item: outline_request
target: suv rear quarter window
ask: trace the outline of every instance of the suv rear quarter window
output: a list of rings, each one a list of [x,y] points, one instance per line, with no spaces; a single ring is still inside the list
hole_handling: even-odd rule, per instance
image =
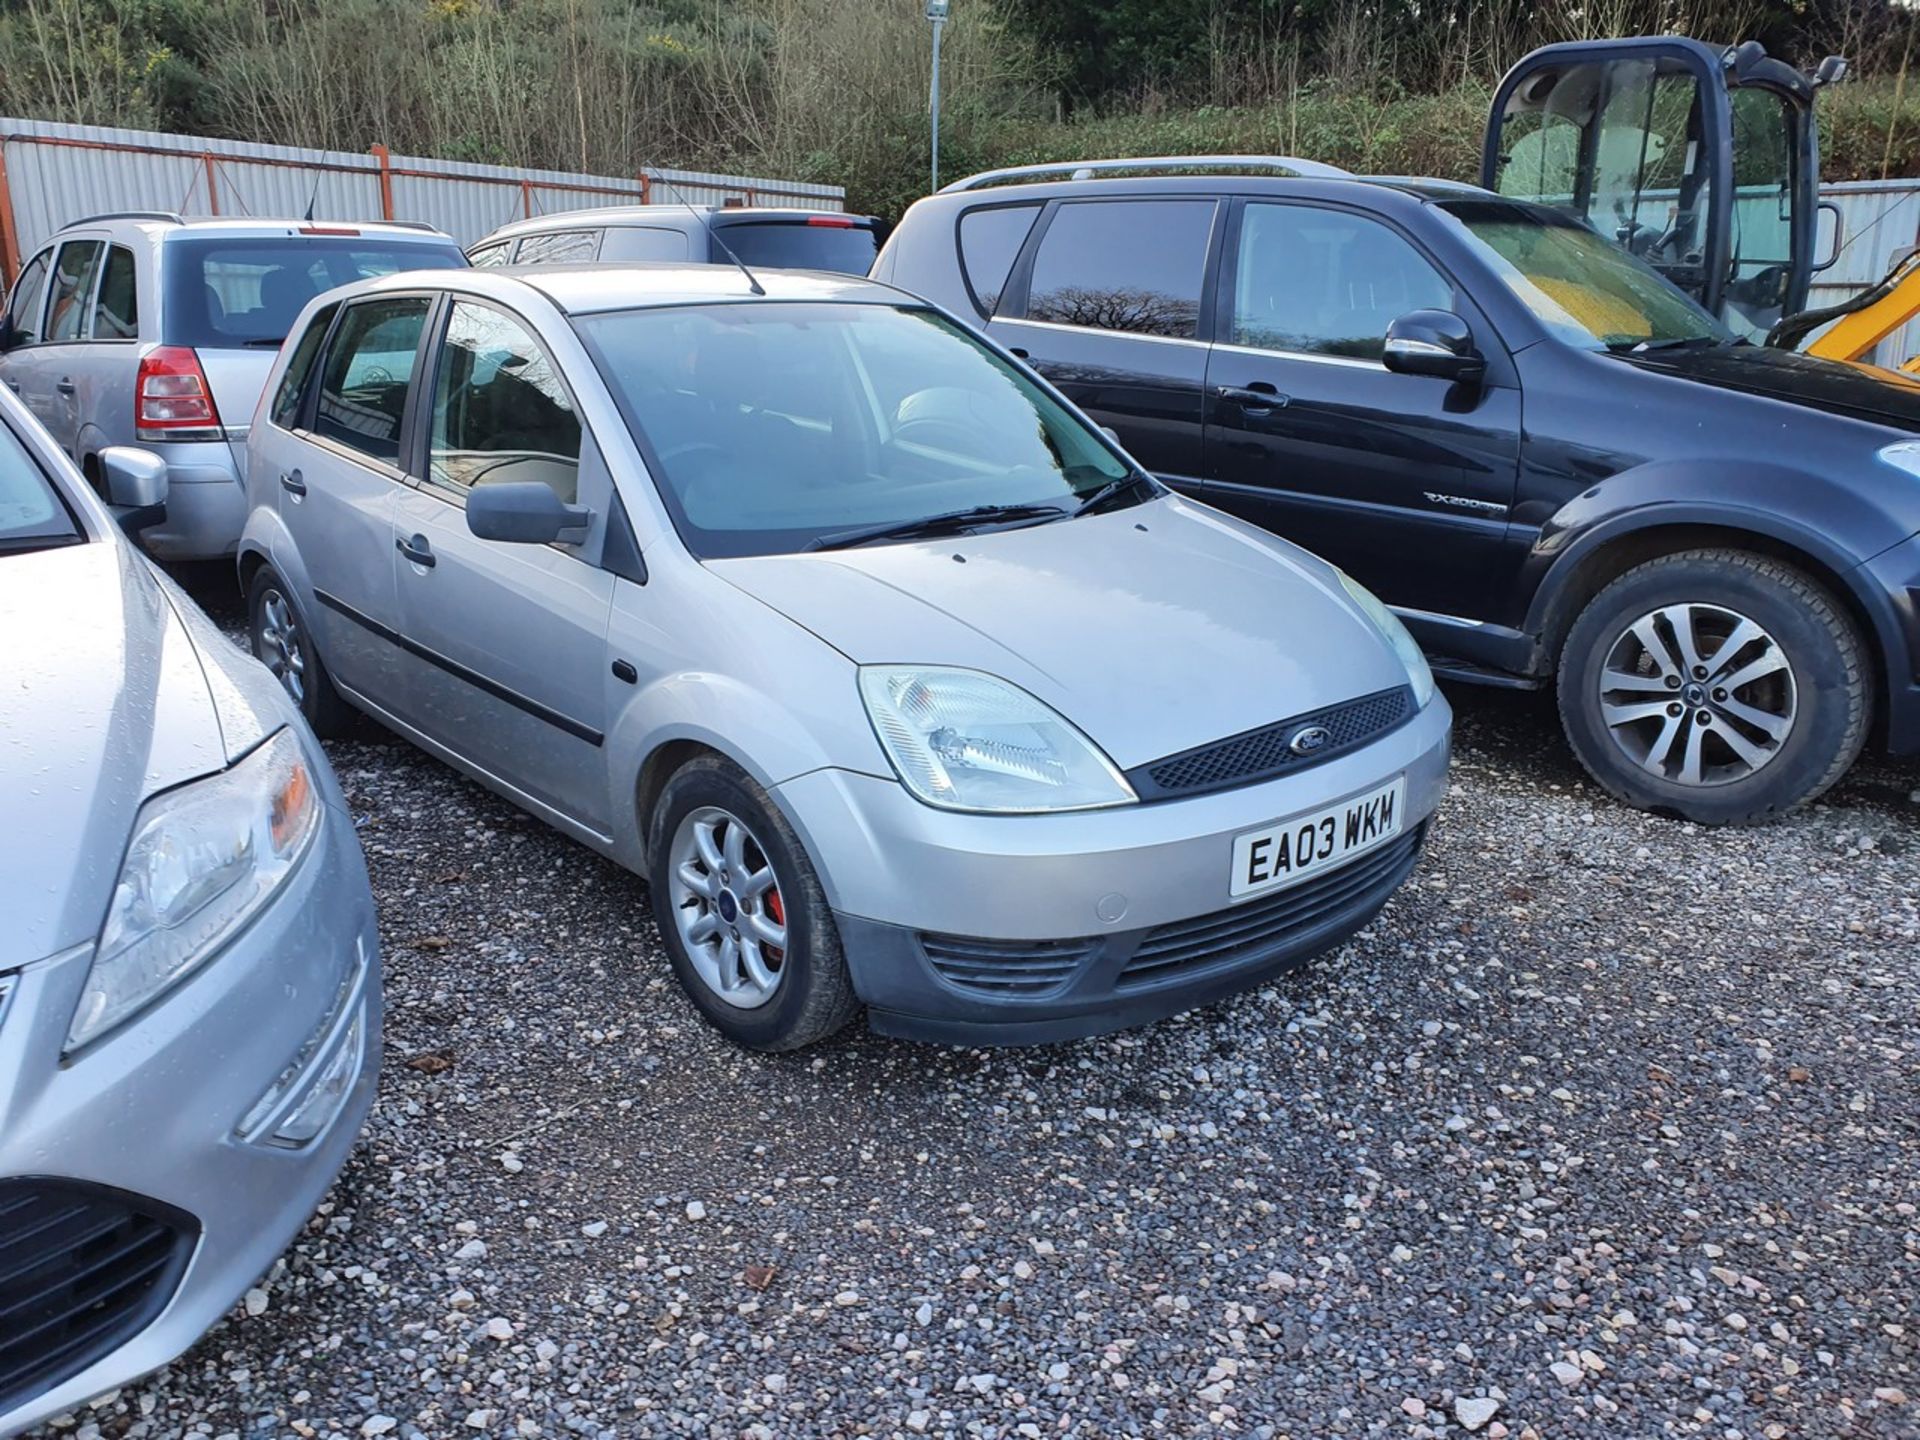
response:
[[[1197,337],[1204,279],[1216,208],[1213,199],[1143,199],[1106,201],[1075,201],[1062,204],[1051,218],[1034,259],[1026,309],[1026,318],[1095,329],[1183,338]]]
[[[91,338],[97,340],[121,340],[138,338],[137,264],[133,252],[125,246],[113,245],[109,248],[89,331]]]
[[[975,303],[983,315],[991,316],[1013,267],[1039,213],[1039,204],[979,208],[965,212],[959,222],[959,245],[964,277]]]

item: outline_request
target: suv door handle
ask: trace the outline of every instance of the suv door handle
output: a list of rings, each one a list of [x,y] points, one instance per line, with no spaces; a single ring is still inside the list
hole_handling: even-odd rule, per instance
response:
[[[427,539],[423,534],[416,534],[409,538],[396,539],[396,549],[410,562],[431,569],[437,562]]]
[[[1224,385],[1216,387],[1216,392],[1221,398],[1241,406],[1248,414],[1265,414],[1276,408],[1284,408],[1289,402],[1289,397],[1277,391],[1276,387],[1266,382],[1255,382],[1247,387]]]
[[[72,395],[76,393],[76,386],[70,379],[64,377],[56,383],[56,390],[63,395]]]
[[[303,497],[309,492],[300,470],[296,469],[279,475],[279,485],[290,494],[297,497]]]

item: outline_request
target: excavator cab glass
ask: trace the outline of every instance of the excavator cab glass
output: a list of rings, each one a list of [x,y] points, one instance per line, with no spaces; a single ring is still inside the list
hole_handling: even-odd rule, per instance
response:
[[[1783,314],[1803,307],[1811,274],[1815,208],[1812,82],[1751,43],[1726,51],[1681,38],[1655,37],[1546,46],[1528,55],[1504,78],[1495,96],[1483,157],[1482,184],[1500,194],[1568,210],[1606,239],[1637,256],[1726,322],[1736,333],[1759,340]]]

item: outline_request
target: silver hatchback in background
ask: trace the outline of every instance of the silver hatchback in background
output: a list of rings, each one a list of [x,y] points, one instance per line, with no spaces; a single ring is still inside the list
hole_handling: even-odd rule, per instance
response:
[[[393,271],[464,263],[455,242],[430,228],[390,224],[349,225],[266,219],[187,219],[160,211],[96,216],[67,226],[23,265],[0,323],[0,380],[21,399],[92,484],[101,485],[98,457],[107,445],[140,445],[167,461],[170,493],[166,517],[139,536],[144,549],[165,560],[207,559],[233,554],[244,517],[242,482],[248,422],[280,343],[309,299],[337,285]]]
[[[173,1359],[227,1312],[296,1235],[339,1171],[373,1099],[380,1052],[380,972],[372,897],[354,827],[327,763],[286,694],[129,544],[78,475],[11,394],[0,394],[0,1177],[0,1437],[58,1416]],[[165,495],[165,468],[154,456],[110,446],[99,454],[103,483],[131,520],[152,519]]]
[[[1049,1041],[1132,1025],[1243,989],[1343,939],[1373,916],[1410,871],[1445,782],[1451,713],[1401,624],[1340,572],[1272,536],[1168,493],[1031,372],[942,312],[869,280],[706,267],[561,267],[394,276],[331,293],[302,319],[252,429],[249,518],[239,557],[255,650],[323,729],[357,706],[586,844],[644,875],[675,972],[702,1013],[739,1044],[783,1050],[825,1037],[865,1005],[881,1031],[958,1042]]]

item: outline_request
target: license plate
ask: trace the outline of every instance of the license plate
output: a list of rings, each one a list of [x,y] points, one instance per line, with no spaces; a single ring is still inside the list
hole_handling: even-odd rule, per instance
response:
[[[1382,787],[1333,806],[1235,837],[1233,849],[1230,895],[1237,897],[1281,888],[1327,870],[1391,838],[1400,831],[1404,808],[1405,778],[1401,775]]]

